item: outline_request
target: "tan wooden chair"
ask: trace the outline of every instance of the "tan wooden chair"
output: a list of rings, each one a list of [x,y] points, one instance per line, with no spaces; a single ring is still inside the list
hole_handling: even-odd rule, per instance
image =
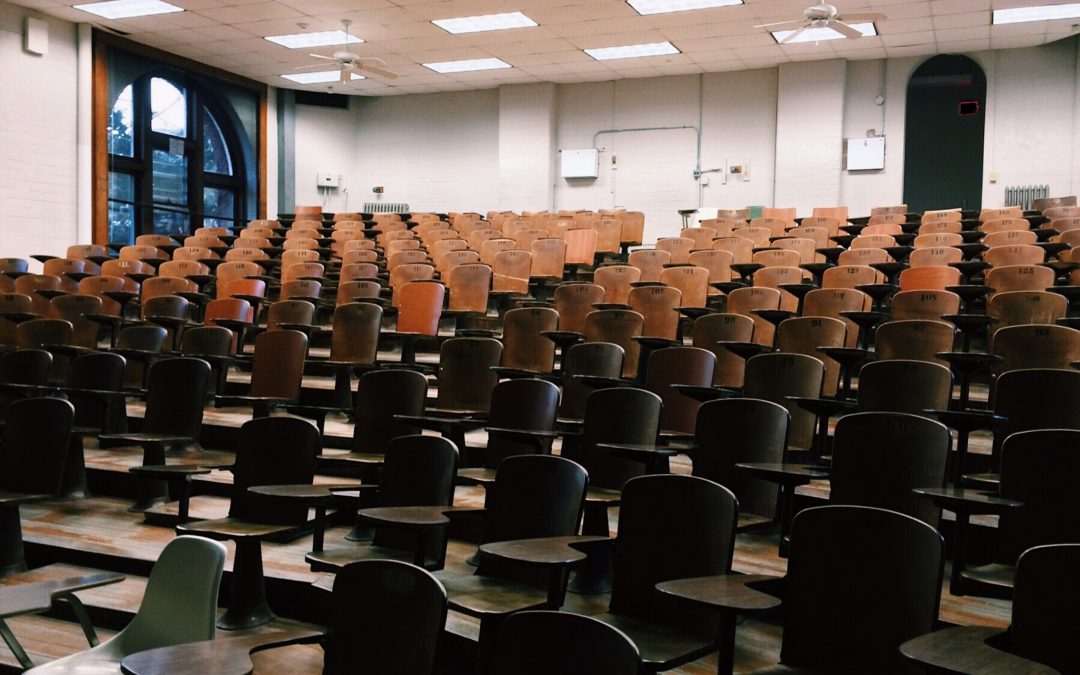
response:
[[[751,317],[732,313],[718,313],[705,315],[697,319],[694,323],[691,335],[693,346],[707,349],[713,353],[716,358],[712,385],[716,386],[742,388],[746,359],[723,347],[722,342],[751,342],[756,325]]]
[[[912,267],[902,271],[899,278],[900,291],[943,291],[949,286],[959,285],[961,281],[961,274],[959,270],[953,267],[941,266],[928,266],[924,267]]]
[[[584,332],[586,343],[612,343],[618,345],[623,351],[622,376],[628,378],[636,376],[640,346],[633,338],[642,335],[644,317],[636,311],[612,309],[610,310],[597,310],[589,313],[586,317]]]
[[[668,251],[657,249],[644,249],[631,252],[628,257],[627,265],[638,268],[641,272],[639,280],[643,282],[659,282],[661,273],[665,265],[673,263],[671,255]]]
[[[671,264],[688,264],[690,252],[696,247],[693,240],[680,237],[665,237],[657,240],[656,245],[657,250],[669,252]]]
[[[596,269],[593,276],[593,283],[604,288],[603,303],[608,304],[615,304],[626,305],[628,301],[628,296],[633,284],[639,281],[641,276],[641,270],[631,265],[607,265]]]

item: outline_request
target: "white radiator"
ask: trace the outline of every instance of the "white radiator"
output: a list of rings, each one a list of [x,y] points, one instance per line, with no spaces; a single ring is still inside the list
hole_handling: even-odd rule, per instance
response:
[[[1018,206],[1025,210],[1031,210],[1033,200],[1047,198],[1049,195],[1049,185],[1042,185],[1009,186],[1005,188],[1005,198],[1004,202],[1005,206]]]
[[[409,204],[403,203],[375,202],[377,203],[364,203],[362,212],[367,213],[409,213]]]

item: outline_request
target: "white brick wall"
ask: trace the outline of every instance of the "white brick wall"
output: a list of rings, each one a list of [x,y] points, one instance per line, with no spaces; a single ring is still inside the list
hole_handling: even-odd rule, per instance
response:
[[[846,62],[841,60],[781,64],[779,68],[779,90],[777,106],[775,205],[779,207],[796,207],[799,215],[809,215],[814,206],[837,206],[840,199],[840,173],[842,169],[842,130],[846,76]]]
[[[551,83],[503,86],[499,89],[498,196],[498,209],[515,211],[549,209],[553,206],[553,186],[555,178],[555,157],[556,84]]]
[[[296,134],[295,189],[296,203],[303,205],[322,205],[327,212],[359,210],[365,195],[356,172],[356,163],[359,151],[357,99],[352,99],[349,110],[296,104],[295,123]],[[316,181],[317,173],[323,171],[341,175],[342,180],[339,188],[320,191]]]
[[[34,56],[23,51],[23,23],[27,15],[45,18],[24,8],[0,2],[0,169],[0,257],[25,257],[32,253],[63,254],[67,246],[76,242],[76,120],[77,50],[75,25],[49,18],[49,50],[46,56]]]

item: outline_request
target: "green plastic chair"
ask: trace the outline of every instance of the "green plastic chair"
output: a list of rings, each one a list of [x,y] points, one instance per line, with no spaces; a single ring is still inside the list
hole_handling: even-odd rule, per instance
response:
[[[26,671],[35,675],[48,675],[120,672],[120,662],[128,655],[145,650],[214,638],[218,592],[227,551],[223,544],[203,537],[179,536],[165,547],[151,572],[139,611],[130,623],[110,641],[88,650],[71,655]]]

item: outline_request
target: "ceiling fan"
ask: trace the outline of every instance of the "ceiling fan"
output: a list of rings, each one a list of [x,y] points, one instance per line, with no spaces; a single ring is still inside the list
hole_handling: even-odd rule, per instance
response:
[[[332,56],[310,53],[309,56],[318,59],[337,62],[340,70],[340,84],[345,85],[349,83],[354,73],[360,75],[371,75],[390,80],[398,79],[398,74],[382,67],[386,65],[383,60],[376,58],[364,58],[348,49],[349,28],[352,22],[351,20],[341,20],[346,34],[345,48],[334,52]],[[299,68],[294,70],[305,70],[322,67],[318,64]]]
[[[862,33],[851,25],[851,23],[880,21],[885,19],[886,15],[879,13],[844,14],[841,18],[836,7],[825,2],[820,2],[809,7],[803,12],[805,18],[753,26],[757,28],[768,28],[785,25],[802,24],[779,42],[783,44],[790,42],[806,30],[811,29],[829,28],[848,38],[854,39],[863,37]]]

